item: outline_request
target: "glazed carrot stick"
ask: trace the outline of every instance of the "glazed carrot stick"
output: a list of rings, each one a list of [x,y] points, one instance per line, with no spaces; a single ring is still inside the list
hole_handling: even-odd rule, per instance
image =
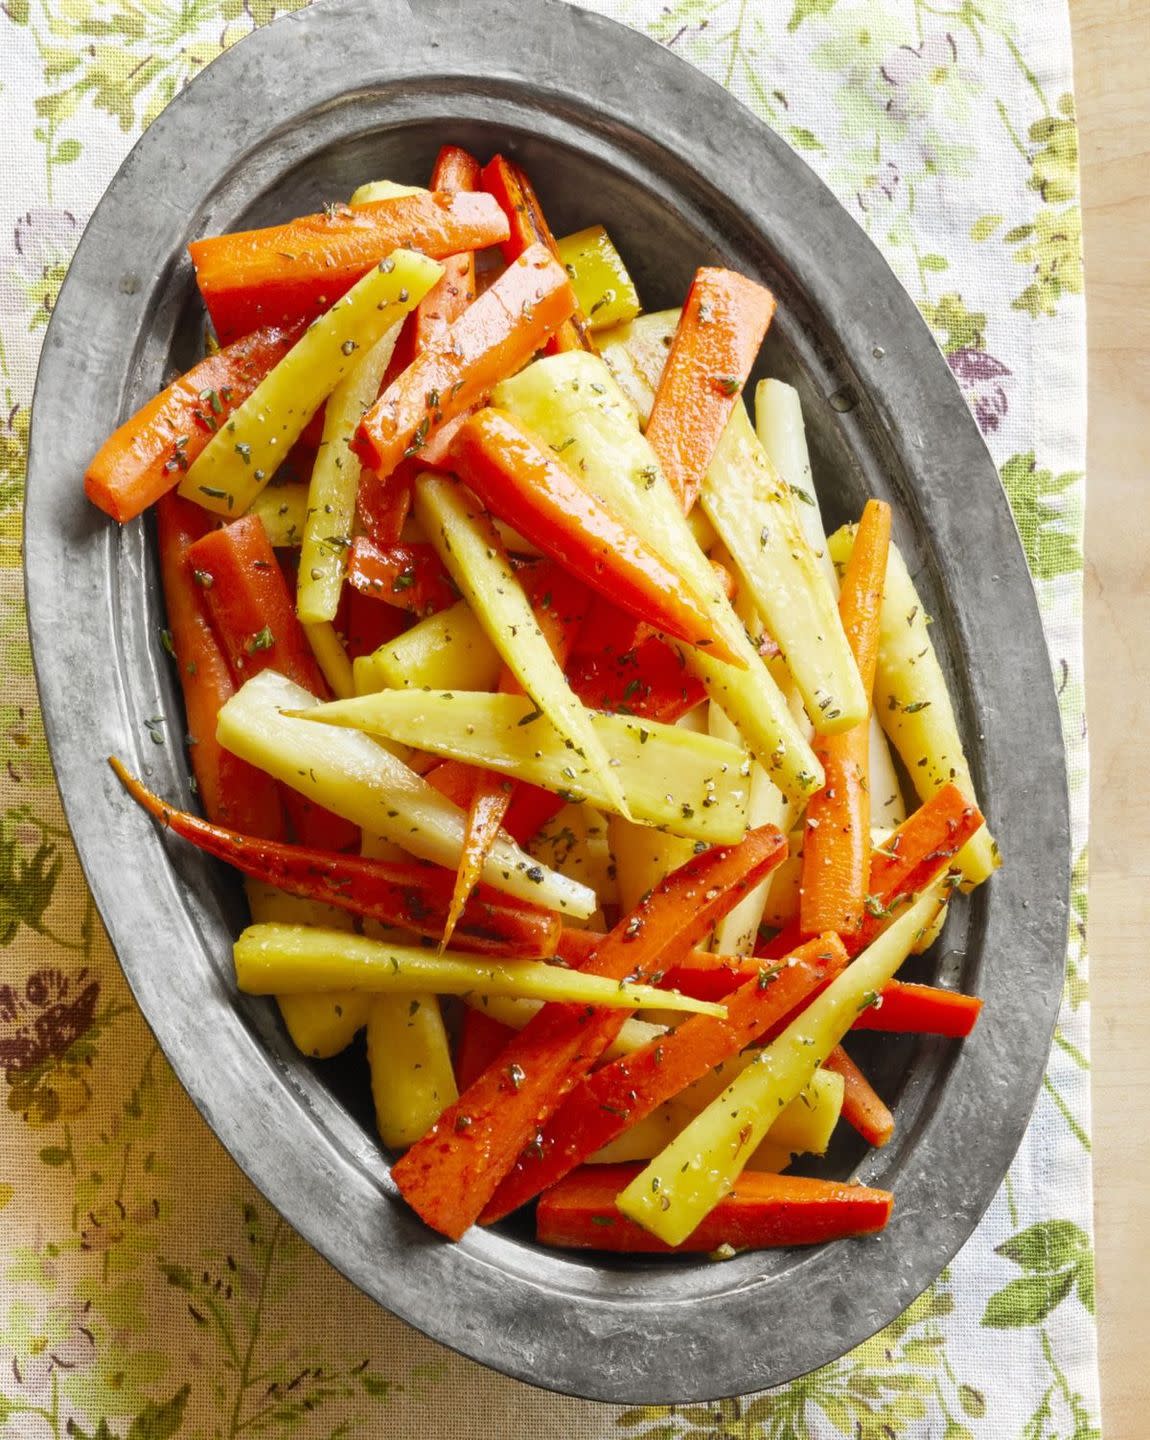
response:
[[[865,507],[840,592],[839,610],[868,701],[868,717],[847,731],[816,737],[815,750],[826,771],[825,787],[808,802],[800,888],[800,930],[807,935],[832,930],[844,935],[857,933],[862,926],[871,848],[869,780],[869,703],[874,682],[884,584],[891,531],[891,507],[873,499]]]
[[[244,873],[284,891],[348,911],[353,914],[437,938],[443,925],[451,895],[452,874],[444,868],[415,862],[390,862],[247,836],[171,807],[151,792],[113,757],[109,763],[132,797],[157,820],[185,840]],[[457,932],[458,948],[495,955],[546,958],[555,953],[560,931],[559,916],[480,885],[461,915]]]
[[[635,647],[618,654],[580,654],[570,662],[567,674],[573,691],[584,704],[594,708],[672,724],[707,698],[705,688],[700,680],[686,669],[679,650],[655,636],[650,636]],[[585,633],[595,624],[596,614],[592,612],[584,628]]]
[[[872,1146],[883,1147],[890,1139],[894,1129],[894,1118],[889,1109],[877,1094],[864,1074],[840,1045],[832,1050],[824,1063],[826,1068],[842,1076],[845,1084],[842,1115]]]
[[[193,577],[201,589],[206,608],[238,683],[268,668],[276,669],[314,695],[325,698],[330,694],[296,614],[294,604],[261,520],[255,515],[242,517],[205,535],[187,552]]]
[[[188,246],[198,285],[221,344],[261,326],[310,321],[335,302],[374,265],[398,248],[412,249],[436,259],[496,243],[505,238],[509,227],[498,205],[487,195],[425,192],[355,206],[331,205],[323,213],[301,217],[283,225],[201,239]]]
[[[981,998],[937,987],[893,980],[884,986],[876,1003],[860,1013],[851,1028],[897,1033],[930,1034],[962,1039],[971,1032],[984,1005]]]
[[[248,835],[280,840],[285,833],[284,813],[276,784],[271,778],[222,748],[215,736],[218,711],[236,690],[229,665],[203,609],[202,594],[186,561],[190,547],[208,532],[214,522],[204,509],[170,492],[161,496],[156,510],[159,555],[168,626],[184,699],[192,767],[201,804],[210,819]]]
[[[407,1201],[432,1228],[457,1240],[476,1219],[533,1134],[584,1076],[618,1033],[623,1018],[592,1008],[548,1004],[539,1011],[487,1071],[444,1112],[435,1126],[393,1167],[392,1177]],[[768,826],[752,832],[738,846],[713,848],[671,874],[605,937],[583,970],[617,980],[642,975],[699,941],[752,884],[763,878],[785,855],[786,841],[777,830]]]
[[[476,298],[475,251],[468,249],[442,258],[445,273],[412,314],[407,317],[385,373],[381,391],[386,389],[411,362],[449,327]],[[397,542],[410,505],[412,467],[400,464],[390,476],[382,477],[367,469],[360,477],[359,512],[369,537],[382,548]],[[449,145],[441,148],[431,175],[431,189],[436,192],[471,193],[480,189],[480,165],[468,151]],[[420,458],[431,464],[429,454]]]
[[[510,264],[534,244],[541,243],[559,260],[558,248],[535,191],[524,171],[512,161],[498,154],[483,168],[481,182],[484,190],[495,198],[507,218],[510,234],[501,244],[505,261]],[[547,345],[548,354],[577,349],[594,350],[585,316],[577,303],[571,317],[560,326]]]
[[[846,965],[846,952],[837,937],[830,933],[801,947],[782,965],[765,967],[726,998],[726,1018],[692,1017],[669,1033],[595,1071],[576,1087],[538,1132],[501,1183],[481,1216],[482,1223],[493,1223],[558,1182],[574,1168],[688,1086],[756,1040]]]
[[[300,327],[291,330],[261,329],[209,356],[171,384],[116,430],[104,443],[85,472],[84,489],[89,499],[121,524],[130,521],[176,485],[212,436],[299,338]]]
[[[475,265],[475,247],[471,246],[443,258],[444,274],[416,309],[413,323],[414,354],[418,354],[440,339],[450,326],[476,298]],[[480,191],[481,170],[478,162],[468,151],[449,145],[441,148],[431,175],[431,189],[435,192],[456,194]]]
[[[693,507],[705,473],[756,358],[775,310],[775,300],[769,290],[730,270],[703,267],[697,271],[688,294],[654,400],[646,434],[685,513]]]
[[[513,414],[487,407],[471,417],[458,433],[451,449],[457,472],[489,509],[590,587],[654,628],[694,645],[704,645],[715,658],[745,668],[715,629],[703,605],[670,565],[632,529],[589,491],[551,448],[535,438]]]
[[[452,903],[440,945],[447,946],[457,917],[484,869],[496,841],[516,788],[514,782],[496,772],[477,770],[468,806],[468,818]],[[539,629],[561,665],[565,663],[585,613],[587,594],[578,580],[553,564],[542,564],[523,580]],[[522,687],[509,669],[504,667],[499,686],[502,693],[522,694]]]
[[[872,850],[863,924],[857,933],[843,937],[849,953],[854,956],[867,947],[888,922],[893,912],[945,872],[957,851],[977,830],[983,821],[979,810],[950,782],[939,789],[899,826],[883,846]],[[758,956],[776,958],[788,954],[801,937],[797,924],[790,924],[755,950]]]
[[[518,371],[575,307],[574,293],[562,265],[541,245],[529,249],[395,380],[363,418],[353,445],[362,461],[386,477],[402,459],[418,456],[437,429],[477,403],[497,381]]]
[[[890,1192],[847,1183],[758,1171],[744,1171],[734,1187],[683,1242],[673,1248],[616,1210],[615,1199],[644,1168],[635,1164],[584,1167],[567,1177],[541,1198],[536,1214],[536,1234],[540,1243],[562,1247],[633,1253],[712,1252],[725,1244],[739,1250],[810,1244],[879,1232],[885,1227],[893,1210],[893,1196]]]
[[[851,1029],[895,1033],[928,1034],[962,1039],[972,1031],[984,1004],[980,998],[938,987],[894,980],[887,983],[879,993],[875,1004],[860,1012]],[[763,960],[717,955],[697,949],[665,969],[661,984],[697,999],[720,1001],[758,974]],[[580,944],[589,944],[594,932],[564,930],[558,951],[571,964]]]
[[[331,694],[296,614],[293,598],[259,516],[249,515],[204,535],[188,551],[187,562],[237,686],[269,667],[274,668],[321,699]],[[286,786],[279,787],[295,838],[305,845],[327,850],[358,850],[360,830]]]
[[[433,547],[427,543],[395,544],[383,551],[364,537],[357,537],[352,541],[348,557],[347,580],[359,592],[420,617],[430,616],[455,604],[459,599],[459,594]]]
[[[469,1088],[494,1061],[516,1032],[510,1027],[492,1018],[480,1010],[467,1007],[462,1017],[455,1055],[455,1070],[458,1090],[462,1092]]]

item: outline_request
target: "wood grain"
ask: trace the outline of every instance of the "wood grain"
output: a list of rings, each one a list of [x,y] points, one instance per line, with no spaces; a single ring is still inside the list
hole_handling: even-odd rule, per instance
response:
[[[1150,716],[1150,293],[1150,0],[1070,0],[1080,127],[1086,261],[1089,387],[1086,615],[1087,701],[1092,763],[1090,929],[1094,1080],[1094,1160],[1104,1436],[1109,1440],[1144,1440],[1150,1432],[1150,1372],[1143,1343],[1150,1328],[1150,1224],[1145,1198],[1150,1194],[1150,855],[1150,766],[1145,752]]]

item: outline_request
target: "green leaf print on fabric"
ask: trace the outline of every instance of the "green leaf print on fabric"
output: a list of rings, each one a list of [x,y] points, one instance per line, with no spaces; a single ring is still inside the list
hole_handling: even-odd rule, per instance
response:
[[[912,1440],[930,1412],[941,1415],[952,1439],[965,1431],[958,1416],[974,1417],[985,1412],[986,1398],[978,1388],[957,1378],[946,1356],[946,1335],[940,1323],[955,1310],[947,1271],[889,1327],[843,1358],[781,1388],[751,1399],[729,1399],[710,1405],[640,1407],[620,1413],[615,1424],[632,1440],[821,1440],[830,1425],[834,1434],[859,1440]]]
[[[1026,1272],[989,1297],[982,1319],[982,1325],[997,1328],[1012,1328],[1038,1325],[1074,1291],[1087,1310],[1094,1312],[1094,1264],[1090,1239],[1079,1226],[1069,1220],[1053,1219],[1035,1223],[996,1246],[996,1253],[1013,1262]]]
[[[1081,519],[1079,487],[1082,477],[1079,472],[1068,472],[1056,476],[1051,470],[1039,468],[1034,451],[1013,456],[1000,467],[1000,476],[1014,515],[1032,574],[1039,580],[1047,580],[1082,570],[1083,559],[1079,545]]]
[[[169,1400],[159,1403],[149,1402],[131,1422],[122,1440],[168,1440],[180,1430],[191,1389],[190,1385],[183,1385]],[[89,1433],[73,1420],[68,1423],[67,1432],[77,1440],[121,1440],[119,1433],[110,1427],[106,1419],[101,1419],[96,1429]]]
[[[159,1257],[157,1266],[170,1287],[186,1295],[186,1313],[199,1345],[208,1344],[214,1351],[212,1388],[218,1422],[214,1433],[222,1440],[232,1440],[243,1432],[288,1434],[322,1410],[334,1436],[346,1434],[363,1414],[362,1406],[377,1407],[387,1402],[397,1385],[370,1367],[370,1358],[338,1359],[301,1347],[293,1323],[301,1297],[297,1294],[311,1252],[280,1219],[252,1200],[240,1205],[241,1224],[235,1246],[225,1252],[205,1251],[195,1262]]]

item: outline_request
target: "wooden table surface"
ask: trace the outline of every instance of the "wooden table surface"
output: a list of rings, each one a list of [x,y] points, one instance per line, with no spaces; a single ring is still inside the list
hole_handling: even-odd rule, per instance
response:
[[[1104,1440],[1145,1440],[1150,1434],[1150,1368],[1145,1353],[1150,1324],[1150,971],[1150,770],[1145,751],[1150,719],[1150,0],[1070,0],[1080,126],[1088,317],[1089,387],[1086,619],[1087,697],[1092,768],[1090,926],[1094,1085],[1094,1161]]]

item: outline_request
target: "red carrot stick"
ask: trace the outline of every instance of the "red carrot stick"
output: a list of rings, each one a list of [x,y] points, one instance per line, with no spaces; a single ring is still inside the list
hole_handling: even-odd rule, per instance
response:
[[[860,1013],[851,1029],[901,1033],[930,1034],[962,1039],[971,1032],[981,1012],[983,1001],[978,997],[938,987],[894,980],[883,987],[877,1002]]]
[[[583,1167],[567,1177],[541,1198],[536,1215],[537,1239],[545,1245],[626,1253],[712,1252],[725,1244],[740,1250],[812,1244],[878,1232],[885,1227],[893,1210],[893,1196],[890,1192],[840,1182],[746,1170],[732,1189],[681,1244],[673,1248],[616,1210],[615,1199],[643,1168],[642,1164]]]
[[[390,862],[246,836],[169,806],[134,778],[114,756],[109,763],[132,797],[157,820],[185,840],[244,873],[287,892],[325,903],[364,917],[435,938],[441,933],[452,891],[452,873],[442,867],[411,862]],[[459,948],[482,953],[540,958],[554,955],[560,932],[559,916],[500,893],[485,885],[478,888],[460,918],[457,931]]]
[[[160,498],[156,511],[159,555],[168,626],[184,699],[192,767],[201,804],[210,819],[248,835],[280,840],[285,832],[284,814],[276,784],[269,776],[222,748],[215,736],[218,711],[236,690],[228,662],[214,634],[202,604],[202,590],[194,580],[186,557],[191,546],[209,531],[214,522],[202,508],[170,492]]]
[[[250,514],[206,534],[189,548],[187,561],[237,685],[272,667],[320,699],[329,698],[329,691],[295,611],[291,592],[259,517]],[[303,844],[324,850],[356,850],[359,846],[360,829],[284,785],[280,790],[295,838]]]
[[[393,1167],[392,1177],[407,1201],[431,1227],[456,1240],[474,1222],[533,1134],[584,1076],[614,1038],[626,1017],[590,1007],[548,1004],[541,1009],[489,1069],[443,1113],[434,1127]],[[772,869],[786,854],[786,841],[770,826],[750,832],[738,846],[715,848],[695,858],[668,877],[605,937],[584,970],[618,980],[644,975],[700,940],[746,891]]]
[[[291,596],[260,518],[250,514],[206,534],[189,549],[188,562],[203,594],[205,606],[238,682],[272,667],[319,698],[327,698],[329,691],[296,614]]]
[[[433,546],[427,543],[393,544],[389,549],[381,550],[365,537],[356,537],[352,542],[348,557],[347,580],[361,593],[420,617],[430,616],[457,603],[459,594]]]
[[[542,244],[559,260],[558,248],[536,193],[524,171],[512,161],[497,154],[483,170],[481,180],[482,188],[494,197],[507,218],[510,234],[501,244],[505,261],[510,264],[534,244]],[[595,348],[590,336],[586,318],[577,302],[571,317],[562,324],[547,345],[547,353],[581,349],[594,352]]]
[[[516,1032],[510,1027],[493,1019],[483,1011],[468,1007],[464,1011],[454,1058],[457,1087],[460,1092],[467,1090],[495,1060]]]
[[[784,964],[761,967],[756,975],[726,998],[726,1018],[693,1016],[671,1032],[598,1069],[573,1090],[540,1130],[499,1186],[480,1219],[490,1224],[531,1200],[669,1099],[753,1042],[843,968],[848,957],[838,937],[828,934],[799,948]]]
[[[214,434],[299,338],[300,330],[261,329],[205,358],[140,409],[105,441],[86,471],[84,486],[88,499],[122,524],[135,518],[162,495],[174,488]]]
[[[751,370],[776,308],[771,291],[728,269],[702,268],[695,273],[655,397],[646,433],[685,512],[691,510],[721,436]]]

